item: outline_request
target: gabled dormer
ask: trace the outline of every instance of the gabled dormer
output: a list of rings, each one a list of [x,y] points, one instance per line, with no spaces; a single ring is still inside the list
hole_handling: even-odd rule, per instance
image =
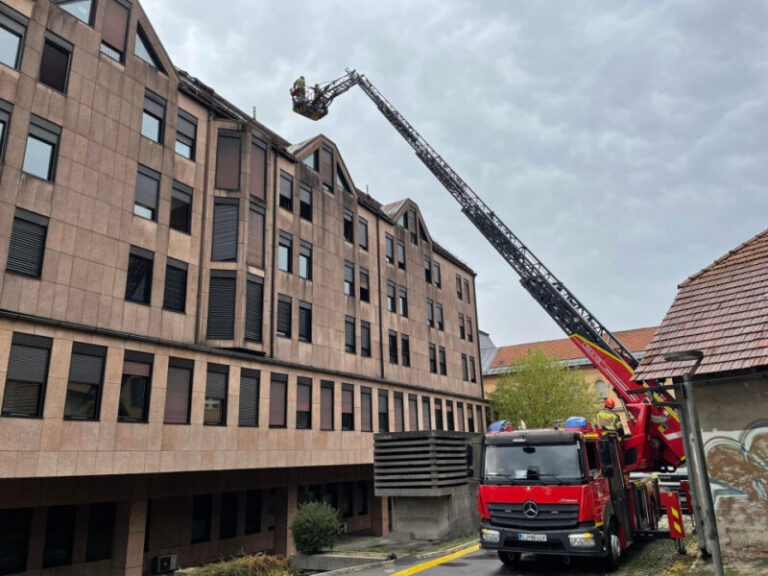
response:
[[[411,243],[415,245],[422,242],[432,246],[432,239],[417,204],[408,198],[403,200],[383,206],[382,211],[394,222],[399,226],[408,231]]]
[[[140,5],[135,2],[133,9],[136,15],[136,20],[135,29],[130,31],[132,38],[128,41],[128,45],[133,47],[133,53],[136,57],[156,70],[167,75],[174,80],[178,80],[173,64],[151,23]]]
[[[337,192],[349,194],[353,197],[357,197],[356,187],[336,146],[333,142],[323,135],[319,135],[292,146],[288,149],[294,156],[296,160],[314,172],[318,174],[322,189],[326,192],[333,194]]]

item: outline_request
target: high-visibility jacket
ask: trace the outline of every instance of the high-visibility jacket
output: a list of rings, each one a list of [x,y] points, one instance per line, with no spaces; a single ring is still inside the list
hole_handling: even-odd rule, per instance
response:
[[[598,427],[603,429],[608,430],[616,431],[620,425],[620,421],[618,416],[610,410],[605,408],[598,412],[597,417],[597,423]]]

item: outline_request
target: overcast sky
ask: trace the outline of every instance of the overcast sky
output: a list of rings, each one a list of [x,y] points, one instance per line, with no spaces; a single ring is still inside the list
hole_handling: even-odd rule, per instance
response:
[[[348,66],[364,73],[553,272],[613,331],[659,324],[672,301],[679,282],[768,226],[768,3],[694,0],[673,2],[559,2],[411,0],[266,2],[246,0],[145,0],[141,1],[173,61],[248,113],[256,105],[259,120],[293,143],[322,132],[337,144],[356,185],[385,204],[408,196],[420,206],[432,236],[476,270],[480,326],[500,345],[563,337],[560,330],[519,285],[518,278],[459,211],[458,206],[358,88],[337,100],[327,118],[317,123],[291,113],[288,87],[302,73],[310,84],[336,79]]]

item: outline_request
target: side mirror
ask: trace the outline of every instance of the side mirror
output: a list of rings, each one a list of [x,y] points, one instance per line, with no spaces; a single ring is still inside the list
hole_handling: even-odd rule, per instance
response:
[[[604,466],[602,469],[602,475],[606,478],[613,478],[614,474],[613,466],[608,465],[610,466]]]

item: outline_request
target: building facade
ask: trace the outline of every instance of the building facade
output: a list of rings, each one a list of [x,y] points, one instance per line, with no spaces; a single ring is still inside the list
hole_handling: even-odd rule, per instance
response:
[[[387,531],[387,502],[373,493],[373,432],[424,429],[483,430],[484,406],[473,271],[432,239],[417,205],[409,199],[385,206],[357,189],[334,142],[321,135],[294,146],[173,65],[138,2],[125,0],[0,0],[0,485],[0,574],[151,573],[156,558],[176,554],[180,566],[196,564],[241,550],[291,552],[288,524],[299,502],[322,497],[337,507],[348,530]]]

